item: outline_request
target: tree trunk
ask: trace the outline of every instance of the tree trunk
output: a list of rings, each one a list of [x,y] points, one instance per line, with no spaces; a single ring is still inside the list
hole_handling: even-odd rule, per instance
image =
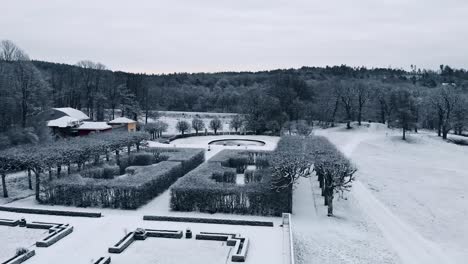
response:
[[[4,198],[8,198],[8,193],[6,183],[6,174],[4,173],[2,173],[1,176],[2,185],[3,189],[3,196]]]
[[[358,125],[361,126],[362,116],[362,106],[359,106],[358,117]]]
[[[350,124],[351,122],[348,118],[347,125],[347,129],[351,129],[351,125]]]
[[[57,178],[60,178],[61,174],[62,165],[60,163],[57,167]]]
[[[129,156],[131,151],[131,147],[129,144],[127,147],[127,152]]]
[[[443,136],[442,134],[443,139],[447,139],[447,137],[449,130],[447,130],[445,126],[444,126],[442,130]]]
[[[40,201],[40,170],[36,170],[35,172],[36,180],[36,184],[35,182],[36,188],[35,193],[35,197],[37,201]]]
[[[48,169],[49,177],[49,181],[52,181],[52,169],[50,166]]]
[[[406,140],[406,130],[407,129],[403,128],[403,134],[402,139],[405,140]]]
[[[328,217],[334,216],[333,215],[333,192],[330,192],[332,193],[327,195],[328,205],[328,215],[327,213]]]
[[[120,165],[120,159],[119,150],[116,150],[116,161],[117,165]]]
[[[381,123],[384,124],[385,124],[385,110],[383,106],[384,105],[381,105],[380,112]]]
[[[31,190],[33,190],[32,181],[31,169],[28,169],[28,188]]]
[[[136,148],[138,153],[140,150],[140,143],[136,143]]]

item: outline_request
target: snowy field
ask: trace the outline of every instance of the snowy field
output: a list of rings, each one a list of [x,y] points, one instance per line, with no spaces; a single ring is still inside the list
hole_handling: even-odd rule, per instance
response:
[[[138,264],[149,264],[160,263],[169,264],[192,263],[217,264],[224,264],[230,255],[231,247],[226,246],[224,242],[214,241],[208,241],[177,239],[159,239],[151,238],[144,241],[135,241],[130,247],[120,254],[112,256],[112,264],[125,264],[134,262],[138,259]],[[179,249],[177,251],[173,250],[175,248]]]
[[[315,134],[327,136],[341,151],[351,158],[358,168],[357,179],[347,200],[337,200],[335,207],[336,218],[328,218],[314,177],[310,180],[302,180],[295,192],[294,220],[299,263],[403,263],[407,264],[430,263],[465,263],[468,258],[468,221],[467,191],[468,183],[468,164],[466,160],[468,148],[444,142],[432,132],[421,132],[417,134],[410,134],[408,142],[401,141],[401,131],[388,129],[381,124],[372,124],[369,129],[365,126],[348,131],[341,127],[327,130],[317,130]]]
[[[222,123],[222,128],[217,132],[233,132],[235,131],[230,129],[230,122],[236,114],[228,113],[215,113],[193,112],[188,112],[166,111],[160,111],[158,112],[160,115],[159,120],[164,122],[168,124],[168,130],[162,135],[175,135],[180,133],[176,128],[177,122],[182,120],[186,121],[191,125],[193,118],[200,118],[205,123],[205,127],[208,132],[215,132],[209,128],[210,121],[216,117],[220,119]],[[150,118],[149,117],[148,122],[150,123],[156,121]],[[196,133],[193,129],[186,133]],[[141,118],[140,122],[144,123],[144,117]],[[199,132],[204,133],[204,130]]]
[[[35,242],[45,237],[48,232],[44,230],[34,229],[28,229],[24,227],[16,227],[0,226],[0,237],[1,241],[0,248],[0,263],[14,256],[18,248],[29,248],[35,245]],[[14,217],[9,219],[17,219],[17,216]],[[0,213],[0,218],[2,218],[2,213]]]

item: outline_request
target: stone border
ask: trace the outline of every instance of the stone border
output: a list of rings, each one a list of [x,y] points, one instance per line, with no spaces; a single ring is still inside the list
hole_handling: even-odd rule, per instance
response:
[[[291,213],[283,213],[282,218],[283,240],[283,263],[286,264],[295,264],[294,245],[292,229]]]
[[[249,239],[242,237],[238,234],[218,233],[204,232],[200,232],[200,234],[197,234],[195,238],[197,240],[203,240],[222,241],[226,241],[227,246],[233,246],[234,248],[233,254],[231,256],[231,262],[245,262],[247,255],[249,244]]]
[[[39,247],[48,247],[54,244],[71,233],[73,232],[73,227],[68,224],[45,223],[43,222],[33,222],[31,223],[27,223],[26,226],[27,228],[38,229],[48,229],[49,231],[49,235],[42,239],[36,242],[36,246]]]
[[[181,239],[183,236],[183,231],[171,230],[166,230],[144,229],[140,229],[140,228],[135,231],[130,232],[126,235],[113,246],[108,248],[108,252],[111,253],[118,254],[122,252],[132,244],[136,240],[145,240],[149,237],[170,238]]]
[[[96,261],[92,263],[94,264],[110,264],[111,262],[111,257],[109,256],[105,257],[101,257]]]
[[[19,220],[4,219],[0,219],[0,225],[5,226],[7,226],[14,227],[19,225]]]
[[[17,256],[15,256],[9,259],[4,262],[0,263],[3,264],[19,264],[24,262],[29,259],[35,255],[35,250],[29,250],[25,253]]]
[[[0,206],[0,211],[12,212],[17,213],[36,214],[51,215],[62,216],[83,217],[97,218],[102,217],[101,213],[88,212],[72,211],[53,210],[45,209],[20,208],[16,207]]]
[[[196,223],[215,224],[235,225],[254,226],[259,226],[272,227],[274,226],[273,222],[262,221],[240,220],[225,219],[205,218],[180,217],[166,216],[157,216],[145,215],[142,220],[155,221],[159,221],[182,222]]]
[[[218,140],[213,140],[208,143],[208,145],[213,145],[211,144],[223,141],[227,141],[231,140],[234,141],[236,140],[241,141],[245,141],[259,143],[264,144],[259,146],[265,146],[267,143],[263,141],[259,140],[249,139],[216,139]],[[235,145],[235,146],[239,146],[239,145]],[[240,145],[240,146],[244,146],[242,145]]]

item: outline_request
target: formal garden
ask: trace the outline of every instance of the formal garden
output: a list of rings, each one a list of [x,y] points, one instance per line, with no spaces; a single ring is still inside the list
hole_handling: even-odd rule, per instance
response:
[[[125,232],[121,239],[108,246],[108,252],[94,257],[93,263],[125,263],[141,255],[150,262],[157,259],[169,264],[187,260],[187,256],[179,257],[171,254],[170,247],[182,247],[187,252],[200,257],[195,263],[222,263],[227,259],[231,262],[249,262],[249,254],[253,255],[253,261],[258,261],[260,252],[265,257],[263,249],[252,254],[250,244],[257,249],[266,237],[256,236],[254,232],[270,228],[273,236],[268,239],[280,240],[278,229],[291,234],[287,227],[271,221],[260,221],[250,217],[237,220],[224,215],[229,214],[258,216],[274,219],[292,211],[293,205],[292,195],[295,184],[300,177],[310,177],[315,174],[320,184],[329,216],[333,215],[333,195],[347,190],[353,180],[354,167],[326,138],[314,136],[282,136],[273,151],[250,148],[243,146],[218,145],[217,153],[205,162],[205,154],[210,151],[210,143],[205,149],[177,147],[171,145],[155,147],[147,143],[148,137],[145,133],[127,133],[114,132],[85,137],[60,140],[52,144],[15,147],[2,151],[0,158],[0,166],[3,180],[8,173],[23,170],[32,172],[29,181],[35,183],[35,198],[42,207],[53,206],[67,207],[66,211],[33,207],[27,208],[1,207],[2,211],[25,213],[87,217],[101,217],[100,213],[77,211],[73,208],[102,208],[131,210],[135,212],[160,196],[163,192],[169,192],[168,206],[172,212],[185,213],[177,216],[151,214],[143,216],[142,221],[155,223],[146,228],[134,228]],[[40,228],[48,228],[50,233],[45,239],[61,238],[73,232],[73,226],[49,223],[27,223]],[[31,257],[34,253],[28,249],[17,256]],[[8,195],[8,186],[4,185],[4,196]],[[217,228],[200,228],[207,224]],[[153,247],[167,250],[154,252]],[[199,216],[204,212],[208,217]],[[252,226],[248,230],[243,226]]]

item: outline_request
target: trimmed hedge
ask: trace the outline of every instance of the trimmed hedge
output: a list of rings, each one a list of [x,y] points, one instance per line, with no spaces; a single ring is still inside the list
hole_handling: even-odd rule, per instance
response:
[[[94,167],[86,169],[80,172],[81,176],[86,178],[107,179],[112,179],[116,176],[120,174],[120,167],[117,165],[113,165],[105,164],[99,167]]]
[[[171,209],[177,211],[196,211],[213,213],[217,212],[224,213],[263,215],[280,215],[284,212],[290,212],[289,201],[291,194],[290,190],[285,190],[280,192],[276,192],[271,189],[271,175],[265,173],[260,182],[253,182],[243,185],[236,185],[233,179],[224,175],[232,175],[241,168],[244,168],[251,163],[252,152],[241,150],[223,150],[207,162],[177,181],[175,185],[171,188]]]
[[[0,206],[0,211],[31,214],[53,215],[60,216],[84,217],[98,218],[102,216],[101,213],[86,212],[70,211],[56,210],[29,208],[20,208],[14,207]]]
[[[192,149],[188,151],[184,149],[169,150],[163,149],[154,149],[151,151],[158,151],[165,154],[167,152],[168,160],[147,166],[140,166],[132,167],[132,174],[126,175],[110,180],[90,178],[84,178],[79,175],[74,175],[51,182],[44,192],[42,199],[42,203],[52,204],[69,205],[81,207],[105,207],[127,209],[135,209],[152,199],[164,191],[179,178],[192,169],[201,164],[204,160],[204,151],[200,149]],[[153,155],[152,153],[146,153],[146,156]]]
[[[217,224],[234,225],[257,226],[263,226],[272,227],[274,226],[273,222],[261,221],[242,220],[224,219],[202,218],[183,217],[163,216],[157,216],[145,215],[142,220],[153,221],[159,221],[182,222],[196,223]]]

